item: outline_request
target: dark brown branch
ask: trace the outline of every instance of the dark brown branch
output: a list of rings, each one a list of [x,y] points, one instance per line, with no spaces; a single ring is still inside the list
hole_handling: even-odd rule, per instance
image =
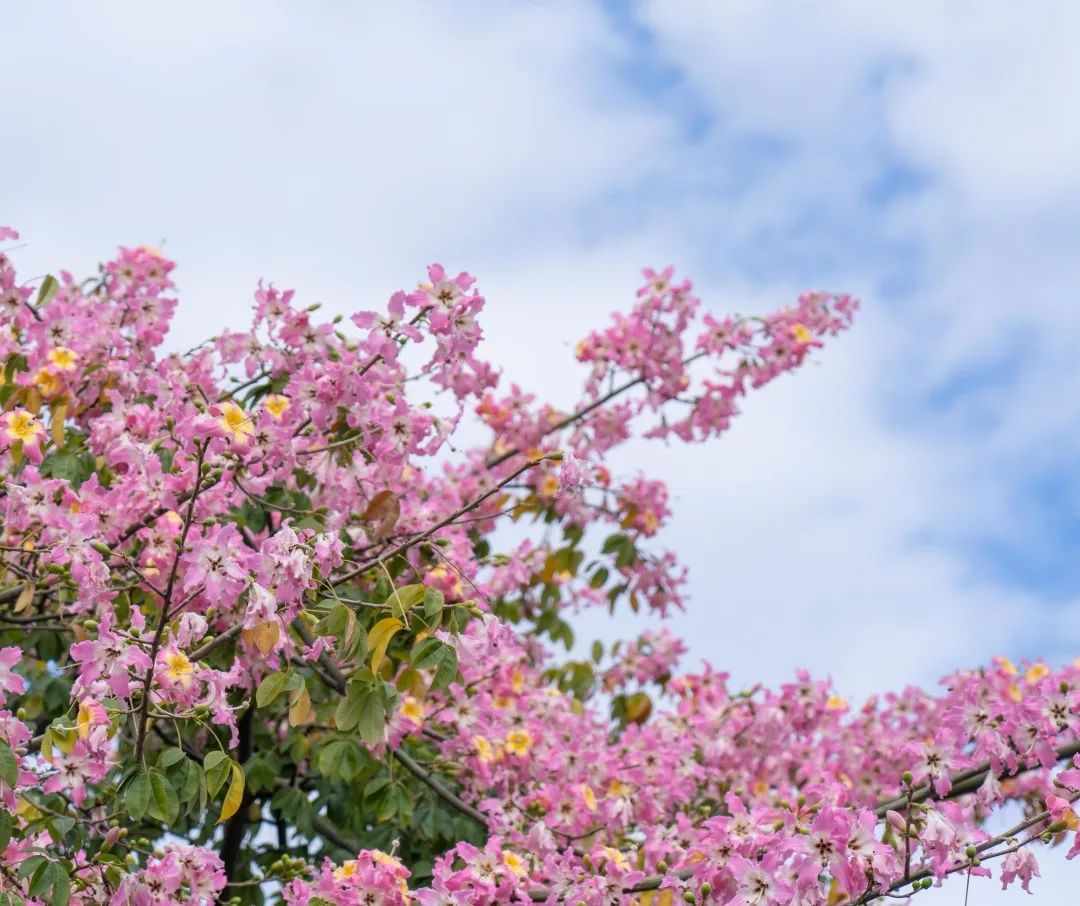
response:
[[[941,798],[948,799],[971,793],[979,788],[991,771],[991,765],[987,762],[977,767],[953,774],[951,788],[947,796]],[[889,811],[904,807],[909,798],[905,795],[880,802],[874,810],[879,819]],[[938,799],[931,784],[926,784],[911,791],[910,802],[915,803]],[[1063,760],[1080,753],[1080,739],[1060,745],[1055,751],[1058,760]],[[1003,779],[1038,769],[1041,764],[1019,769],[1013,774],[1005,773],[997,779]]]
[[[371,560],[336,578],[333,584],[341,585],[427,540],[439,530],[454,522],[462,516],[476,508],[526,471],[543,461],[556,461],[560,458],[558,454],[548,454],[531,459],[492,487],[487,491],[421,533],[403,542],[384,554]]]
[[[246,784],[239,809],[226,821],[219,853],[227,877],[230,882],[241,880],[237,872],[246,864],[240,859],[244,838],[248,824],[248,812],[254,797]],[[254,722],[255,704],[252,699],[238,722],[238,743],[236,761],[243,765],[252,755],[255,730]]]
[[[647,377],[639,376],[617,387],[571,414],[562,419],[540,434],[538,439],[544,438],[573,424],[621,394],[647,381]],[[490,469],[499,465],[521,452],[521,448],[513,448],[487,461],[484,465]],[[685,366],[704,356],[705,352],[699,352],[683,360],[681,364]]]
[[[427,771],[406,753],[400,749],[392,749],[392,755],[406,770],[423,783],[447,804],[476,821],[483,827],[487,829],[487,817],[477,809],[465,802],[450,790],[436,777]],[[323,655],[318,659],[322,669],[315,674],[325,682],[329,679],[331,687],[340,694],[346,694],[346,678],[327,656]],[[310,646],[315,640],[307,628],[300,620],[295,620],[294,626],[303,641]]]
[[[195,465],[195,481],[190,498],[186,516],[171,567],[166,586],[161,607],[161,613],[149,653],[150,664],[144,678],[140,707],[136,723],[136,732],[134,750],[134,760],[140,763],[146,735],[148,713],[157,653],[160,648],[168,621],[173,592],[180,562],[191,526],[194,520],[194,510],[202,480],[202,465],[206,447],[199,445]]]

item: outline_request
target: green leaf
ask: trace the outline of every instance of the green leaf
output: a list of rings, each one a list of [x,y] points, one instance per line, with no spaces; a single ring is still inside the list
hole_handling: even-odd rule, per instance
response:
[[[416,669],[425,669],[436,664],[439,651],[444,647],[444,643],[436,638],[429,637],[420,642],[413,650],[411,654],[411,662]]]
[[[628,540],[626,535],[619,533],[607,537],[602,547],[602,553],[607,554],[614,553]]]
[[[385,822],[398,812],[400,792],[398,788],[393,786],[389,786],[385,790],[380,799],[376,809],[375,815],[377,822]]]
[[[55,277],[51,275],[47,275],[42,282],[37,298],[37,303],[38,307],[48,304],[56,296],[59,289],[59,284]]]
[[[444,645],[441,650],[431,686],[435,690],[446,689],[457,675],[458,661],[456,651],[452,646]]]
[[[445,604],[445,599],[443,594],[440,590],[430,587],[425,590],[423,602],[425,616],[431,619],[440,615]]]
[[[51,895],[47,899],[48,906],[67,906],[70,900],[71,886],[70,878],[66,870],[60,863],[44,861],[34,871],[29,890],[30,895],[35,898],[44,899],[46,892],[51,891]]]
[[[335,723],[338,729],[343,732],[348,732],[357,726],[360,718],[364,685],[352,681],[347,687],[345,696],[339,701],[335,714]]]
[[[319,620],[315,627],[316,634],[320,636],[341,636],[345,631],[351,611],[344,603],[335,603],[331,600],[326,600],[319,603],[332,605],[326,616]]]
[[[334,739],[319,750],[316,761],[319,772],[325,776],[330,777],[338,776],[337,769],[343,751],[347,741],[343,739]]]
[[[36,868],[32,875],[28,891],[31,897],[41,898],[51,887],[53,882],[53,863],[43,860]]]
[[[382,695],[374,689],[370,689],[364,696],[360,704],[360,712],[357,726],[363,739],[370,745],[375,745],[383,741],[386,721],[386,708]]]
[[[392,615],[403,620],[406,613],[425,599],[428,588],[420,583],[416,583],[397,588],[392,591],[388,599]]]
[[[267,675],[258,686],[256,693],[256,703],[259,708],[265,708],[272,703],[284,689],[289,675],[284,672],[279,671]]]
[[[71,888],[71,883],[70,878],[66,870],[60,864],[53,864],[52,894],[49,900],[49,906],[66,906],[70,902]]]
[[[181,802],[190,802],[198,795],[202,771],[197,763],[185,756],[183,760],[171,768],[167,773],[170,782],[176,791]]]
[[[18,762],[14,752],[8,743],[4,742],[0,744],[0,779],[10,787],[13,788],[18,784],[19,770]]]
[[[165,770],[185,759],[186,757],[182,749],[175,747],[169,747],[162,752],[158,759],[158,765]]]
[[[208,792],[211,797],[215,797],[229,775],[229,764],[231,760],[227,754],[219,750],[214,750],[204,757],[203,767],[206,778]]]
[[[0,851],[4,850],[10,841],[12,832],[12,815],[5,809],[0,812]]]
[[[334,636],[338,641],[338,650],[342,657],[363,659],[367,651],[367,634],[359,623],[353,610],[343,603],[327,599],[320,602],[320,606],[330,606],[330,611],[316,624],[315,631],[319,636]]]
[[[437,639],[429,638],[421,642],[413,651],[412,662],[417,669],[435,668],[435,673],[432,681],[431,688],[436,690],[446,688],[453,680],[457,674],[457,654],[454,648]]]
[[[384,774],[372,778],[366,785],[364,789],[364,795],[365,799],[371,799],[388,785],[392,782],[390,776]]]
[[[50,817],[48,824],[52,830],[51,836],[55,839],[60,839],[66,837],[69,832],[74,828],[76,822],[74,818],[65,816],[63,817]]]
[[[179,814],[179,797],[163,773],[155,770],[150,773],[151,801],[148,811],[151,816],[169,825],[175,822]]]
[[[146,774],[140,773],[135,776],[127,786],[125,793],[125,803],[131,818],[138,822],[146,814],[151,798],[151,790],[149,778]]]

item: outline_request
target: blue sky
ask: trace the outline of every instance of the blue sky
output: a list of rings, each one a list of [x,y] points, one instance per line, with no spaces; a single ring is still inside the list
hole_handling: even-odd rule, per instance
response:
[[[616,463],[669,479],[677,518],[665,539],[691,566],[693,604],[671,627],[691,640],[691,662],[705,656],[743,680],[783,681],[800,665],[831,676],[852,697],[936,677],[1000,653],[1062,660],[1080,655],[1080,574],[1072,555],[1077,538],[1080,389],[1077,238],[1080,234],[1080,128],[1076,115],[1080,5],[949,2],[894,4],[664,0],[358,4],[254,2],[158,5],[106,2],[19,6],[5,11],[7,78],[0,104],[8,138],[0,147],[0,220],[23,231],[22,271],[87,270],[118,243],[160,242],[181,265],[177,346],[221,325],[242,324],[255,280],[263,276],[343,313],[366,307],[415,282],[431,260],[477,273],[490,303],[484,325],[511,378],[569,401],[578,377],[569,354],[574,341],[632,295],[640,266],[673,264],[692,277],[713,311],[775,309],[808,287],[851,291],[865,302],[856,328],[819,356],[815,366],[753,398],[730,435],[704,448],[632,447]],[[582,633],[613,635],[611,626],[590,616]],[[613,632],[626,635],[648,621],[624,619]]]

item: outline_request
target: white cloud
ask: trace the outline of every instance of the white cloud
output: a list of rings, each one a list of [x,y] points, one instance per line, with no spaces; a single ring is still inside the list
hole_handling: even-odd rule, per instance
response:
[[[854,331],[818,356],[819,364],[764,391],[722,442],[692,450],[635,444],[619,461],[671,479],[677,520],[664,540],[681,550],[692,569],[694,603],[672,627],[739,680],[786,678],[796,664],[831,673],[850,695],[920,681],[1007,649],[1075,656],[1077,600],[1048,603],[1044,594],[1004,586],[964,552],[981,537],[1008,543],[1046,531],[1037,506],[1023,504],[1024,482],[1075,458],[1080,382],[1073,297],[1080,273],[1071,232],[1080,216],[1080,131],[1073,110],[1080,69],[1071,45],[1080,9],[1064,2],[1032,8],[1003,3],[816,4],[699,0],[644,1],[632,8],[656,39],[645,51],[626,42],[593,6],[565,1],[527,4],[184,4],[24,5],[6,12],[5,70],[19,75],[2,100],[9,138],[0,149],[6,191],[0,219],[20,228],[29,244],[17,254],[27,275],[62,265],[85,271],[115,244],[166,240],[185,292],[176,345],[244,318],[254,279],[263,275],[344,312],[372,305],[436,260],[477,272],[491,303],[485,322],[494,352],[514,379],[566,402],[576,380],[567,345],[631,297],[640,265],[673,263],[702,277],[701,294],[712,309],[758,310],[787,302],[806,283],[859,292],[868,304]],[[676,71],[675,83],[646,100],[617,78],[644,54]],[[921,190],[875,201],[893,164],[921,173]],[[883,285],[910,276],[916,291],[901,301],[881,299]],[[948,405],[926,406],[927,392],[958,385]],[[590,616],[581,633],[612,632],[610,624]]]
[[[23,75],[21,89],[6,99],[8,121],[21,124],[21,141],[7,144],[0,159],[10,179],[5,210],[32,242],[28,257],[35,267],[55,266],[41,251],[63,247],[68,259],[87,268],[112,242],[167,239],[167,249],[183,263],[184,287],[219,313],[240,316],[256,276],[262,273],[302,283],[304,292],[350,305],[371,304],[352,296],[356,290],[386,294],[436,256],[476,257],[478,247],[510,255],[569,229],[578,205],[644,176],[671,137],[667,121],[613,94],[609,69],[623,52],[588,6],[567,3],[509,8],[494,5],[463,14],[455,7],[403,3],[380,7],[307,5],[302,12],[281,4],[186,5],[181,9],[112,3],[91,11],[75,3],[59,18],[27,6],[14,15],[8,65]],[[60,64],[40,65],[43,45]]]

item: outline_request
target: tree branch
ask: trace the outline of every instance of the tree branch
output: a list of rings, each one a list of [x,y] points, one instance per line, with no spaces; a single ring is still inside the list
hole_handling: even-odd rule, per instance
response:
[[[387,553],[373,559],[336,578],[333,585],[340,585],[395,557],[416,545],[427,540],[438,531],[477,507],[526,471],[543,461],[560,459],[557,454],[546,454],[530,460],[500,481],[487,491],[423,532],[403,542]]]

